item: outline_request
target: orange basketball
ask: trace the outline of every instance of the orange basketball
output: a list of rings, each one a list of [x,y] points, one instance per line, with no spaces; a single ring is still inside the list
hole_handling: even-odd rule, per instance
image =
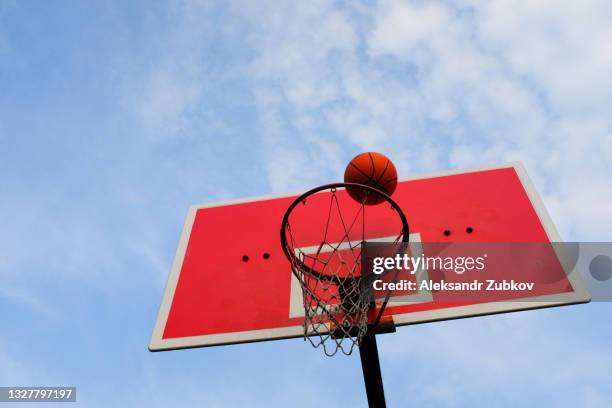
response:
[[[397,186],[397,172],[395,166],[387,157],[382,154],[374,152],[367,152],[359,155],[352,159],[346,168],[344,175],[344,182],[364,184],[385,192],[388,195],[392,195]],[[385,200],[381,195],[369,193],[365,190],[353,187],[349,187],[347,190],[349,194],[354,200],[367,205],[373,205],[381,203]]]

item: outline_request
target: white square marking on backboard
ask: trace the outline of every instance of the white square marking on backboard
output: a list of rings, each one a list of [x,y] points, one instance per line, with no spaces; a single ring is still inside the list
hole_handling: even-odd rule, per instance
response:
[[[305,313],[303,302],[303,292],[299,280],[292,271],[291,276],[289,318],[304,317]],[[395,296],[391,296],[389,306],[398,306],[419,303],[431,302],[433,297],[430,291],[418,291],[417,293],[409,295]],[[412,251],[413,257],[420,257],[423,253],[423,249],[421,241],[421,237],[419,233],[411,233],[409,236],[409,245]],[[422,265],[415,271],[417,286],[420,287],[420,282],[428,280],[428,272]],[[313,246],[296,249],[296,252],[300,252],[308,254],[316,252],[320,246]],[[380,238],[370,239],[366,242],[392,242],[398,237],[390,236]],[[348,248],[348,242],[339,248]],[[330,251],[333,245],[329,245]]]

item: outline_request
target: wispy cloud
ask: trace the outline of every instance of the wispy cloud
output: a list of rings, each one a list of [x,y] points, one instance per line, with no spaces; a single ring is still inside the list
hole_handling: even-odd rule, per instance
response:
[[[242,14],[258,23],[249,38],[257,56],[252,69],[259,81],[253,85],[266,97],[257,100],[263,118],[262,129],[269,152],[269,176],[275,186],[303,183],[303,175],[317,171],[319,179],[339,178],[343,162],[362,149],[381,149],[397,160],[402,173],[514,160],[524,160],[559,218],[571,220],[573,226],[561,225],[565,237],[605,236],[596,221],[609,216],[600,211],[588,214],[570,200],[574,196],[590,202],[602,202],[607,182],[603,174],[611,168],[603,153],[609,150],[612,122],[606,112],[610,105],[609,81],[601,76],[612,68],[605,42],[594,40],[608,33],[609,6],[597,1],[580,3],[563,10],[549,2],[517,6],[506,1],[449,3],[443,2],[424,3],[394,0],[354,9],[323,1],[290,9],[275,7],[265,14],[244,6]],[[287,152],[292,151],[291,167],[280,182],[278,168],[286,168]],[[589,186],[575,184],[588,176]],[[317,26],[316,36],[307,27]],[[315,157],[326,157],[327,166]],[[566,203],[563,209],[555,204]]]
[[[425,325],[401,329],[402,336],[381,336],[380,346],[385,365],[393,367],[388,380],[397,387],[404,380],[412,390],[425,390],[417,394],[426,406],[463,406],[498,400],[497,406],[513,406],[534,403],[541,401],[547,405],[564,406],[589,405],[595,397],[610,402],[610,396],[602,392],[606,369],[612,360],[612,355],[604,345],[591,342],[588,333],[568,333],[568,327],[577,323],[562,325],[550,321],[553,316],[559,317],[559,311],[540,311]],[[408,380],[406,376],[399,377],[401,367],[406,367],[407,373],[413,373]],[[527,393],[523,392],[526,386],[531,390]]]
[[[11,285],[4,279],[2,287],[0,285],[0,298],[5,302],[22,307],[24,307],[37,314],[39,318],[51,320],[56,320],[61,319],[62,315],[53,304],[45,300],[46,296],[41,296],[40,290],[36,294],[29,290],[22,287]]]

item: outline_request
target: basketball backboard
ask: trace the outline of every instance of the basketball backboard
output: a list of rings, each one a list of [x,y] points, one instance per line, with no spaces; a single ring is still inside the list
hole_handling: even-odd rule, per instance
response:
[[[287,207],[300,194],[290,194],[282,196],[245,199],[213,204],[196,205],[189,209],[149,346],[153,351],[299,337],[303,336],[302,293],[279,243],[279,227]],[[393,197],[410,221],[410,235],[415,251],[422,250],[418,243],[471,242],[561,242],[556,229],[523,166],[519,162],[497,166],[463,171],[454,171],[401,179]],[[402,325],[568,304],[587,302],[590,298],[577,275],[563,270],[568,289],[560,293],[545,293],[531,299],[519,298],[510,301],[486,300],[468,303],[441,301],[432,293],[416,293],[403,301],[391,302],[384,313],[392,316],[396,325]],[[383,240],[397,232],[386,228],[384,221],[368,241]],[[428,271],[423,269],[416,274],[416,279],[426,279]],[[304,244],[316,246],[318,242]]]

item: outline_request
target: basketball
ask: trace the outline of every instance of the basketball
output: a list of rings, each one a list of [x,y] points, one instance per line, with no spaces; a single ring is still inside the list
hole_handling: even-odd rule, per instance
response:
[[[344,175],[344,182],[363,184],[377,189],[391,196],[397,187],[397,172],[395,167],[391,160],[384,155],[376,152],[366,152],[359,155],[352,159],[346,168]],[[378,194],[369,194],[366,190],[353,187],[347,187],[347,191],[352,198],[358,202],[368,205],[374,205],[383,202],[384,198]]]

